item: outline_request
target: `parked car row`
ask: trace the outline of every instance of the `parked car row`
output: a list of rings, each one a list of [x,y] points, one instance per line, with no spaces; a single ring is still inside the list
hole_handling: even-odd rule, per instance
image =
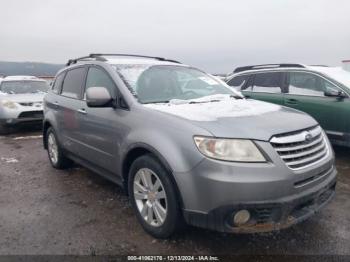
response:
[[[66,67],[59,71],[52,86],[44,100],[44,118],[43,139],[52,167],[61,169],[67,167],[74,161],[90,169],[123,187],[128,194],[137,217],[144,230],[155,237],[163,238],[168,237],[181,228],[184,223],[220,231],[244,233],[263,232],[285,228],[307,219],[331,200],[335,193],[336,175],[333,150],[323,129],[313,117],[292,108],[246,98],[220,80],[196,68],[165,58],[115,54],[92,54],[85,57],[69,60]],[[279,90],[278,83],[296,78],[279,73],[272,85],[270,80],[262,80],[258,86]],[[228,81],[232,86],[239,87],[236,83],[241,75],[234,75]],[[254,81],[260,76],[241,81],[244,87],[238,89],[245,92],[245,84]],[[293,86],[298,90],[304,80],[293,80]],[[347,99],[343,93],[332,99]],[[252,75],[255,71],[244,69],[245,73]]]

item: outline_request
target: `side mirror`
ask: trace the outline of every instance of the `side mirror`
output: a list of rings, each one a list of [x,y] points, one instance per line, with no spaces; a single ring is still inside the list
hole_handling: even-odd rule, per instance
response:
[[[113,98],[111,96],[107,88],[103,87],[91,87],[86,90],[86,100],[88,107],[112,107]]]
[[[327,89],[324,93],[325,96],[332,97],[345,98],[348,96],[342,91],[340,91],[332,89]]]

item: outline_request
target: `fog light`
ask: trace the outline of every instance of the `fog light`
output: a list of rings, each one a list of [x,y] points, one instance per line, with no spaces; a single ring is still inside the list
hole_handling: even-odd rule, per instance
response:
[[[233,221],[235,225],[239,226],[244,224],[248,222],[250,218],[250,214],[248,210],[241,210],[237,212],[234,216]]]

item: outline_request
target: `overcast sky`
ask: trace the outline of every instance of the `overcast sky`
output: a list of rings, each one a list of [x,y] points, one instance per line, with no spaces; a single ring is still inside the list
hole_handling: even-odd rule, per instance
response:
[[[134,53],[170,57],[215,73],[232,71],[236,65],[283,62],[299,62],[309,64],[320,64],[339,65],[342,59],[350,59],[350,0],[344,0],[191,0],[28,0],[0,0],[0,60],[13,61],[35,61],[63,63],[69,58],[80,56],[93,52]]]

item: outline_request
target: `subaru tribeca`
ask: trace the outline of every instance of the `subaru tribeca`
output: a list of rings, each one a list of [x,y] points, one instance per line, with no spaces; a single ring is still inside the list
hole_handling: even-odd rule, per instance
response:
[[[129,196],[137,217],[145,231],[158,238],[170,237],[183,223],[224,232],[250,233],[263,232],[285,228],[308,218],[330,201],[334,195],[336,180],[333,151],[322,129],[313,118],[299,111],[264,102],[247,100],[213,77],[195,68],[165,58],[128,55],[92,54],[85,57],[69,60],[67,67],[58,72],[51,90],[44,99],[44,144],[53,168],[63,168],[68,166],[72,160],[124,187]]]

